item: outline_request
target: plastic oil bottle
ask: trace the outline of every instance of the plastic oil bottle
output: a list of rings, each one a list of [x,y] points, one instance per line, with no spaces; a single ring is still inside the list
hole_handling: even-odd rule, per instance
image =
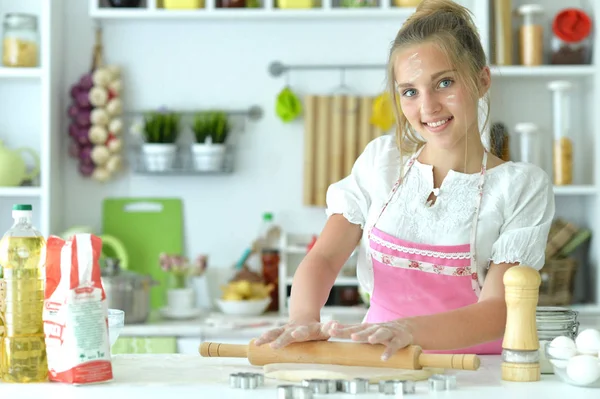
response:
[[[46,240],[32,224],[32,205],[14,205],[12,212],[14,222],[11,228],[5,233],[0,241],[0,265],[3,271],[4,296],[3,333],[0,349],[0,379],[5,383],[43,382],[48,380],[48,371],[42,314],[44,301]]]

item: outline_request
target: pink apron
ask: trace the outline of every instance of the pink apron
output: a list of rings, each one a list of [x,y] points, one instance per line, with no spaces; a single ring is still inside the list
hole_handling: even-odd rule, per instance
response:
[[[374,284],[369,309],[365,321],[369,323],[379,323],[407,317],[444,312],[463,307],[477,302],[480,291],[478,278],[475,245],[476,231],[486,171],[487,152],[484,152],[478,189],[477,204],[470,235],[470,243],[450,245],[421,244],[403,240],[390,235],[376,228],[375,225],[381,216],[419,154],[420,150],[410,158],[403,175],[396,182],[369,233],[369,252],[372,259]],[[502,353],[502,339],[458,350],[432,351],[427,352],[450,353],[498,354]]]

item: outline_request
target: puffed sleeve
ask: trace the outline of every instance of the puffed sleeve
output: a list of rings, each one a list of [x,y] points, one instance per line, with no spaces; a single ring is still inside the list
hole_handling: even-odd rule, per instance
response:
[[[553,221],[555,213],[555,202],[552,184],[546,172],[539,168],[530,164],[525,166],[520,170],[516,170],[511,179],[511,187],[505,190],[506,198],[504,213],[505,217],[499,236],[492,248],[491,259],[493,263],[518,263],[532,267],[539,270],[544,266],[545,258],[545,250],[550,227]]]
[[[343,179],[330,185],[327,191],[326,198],[326,213],[328,218],[334,214],[342,214],[349,222],[360,225],[364,229],[368,211],[371,203],[369,183],[373,181],[374,160],[375,154],[380,140],[376,139],[368,144],[355,162],[350,174]]]

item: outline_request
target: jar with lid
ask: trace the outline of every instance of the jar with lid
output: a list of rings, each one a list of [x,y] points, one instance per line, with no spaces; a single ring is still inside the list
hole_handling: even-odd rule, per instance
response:
[[[544,30],[540,15],[542,15],[544,10],[542,6],[538,4],[525,4],[518,8],[519,15],[523,16],[523,22],[519,30],[520,58],[521,64],[527,66],[535,66],[543,64],[544,45]]]
[[[539,130],[537,125],[533,123],[518,123],[515,127],[515,132],[521,135],[520,145],[521,155],[521,162],[530,163],[541,167],[540,152],[540,145],[538,135]]]
[[[577,65],[590,63],[592,46],[590,37],[592,24],[590,16],[581,9],[573,8],[568,8],[559,12],[555,17],[552,25],[551,54],[551,64],[575,64]]]
[[[37,17],[35,15],[19,13],[9,13],[5,15],[3,26],[3,65],[9,67],[37,67],[39,62],[39,41]]]
[[[568,185],[573,183],[573,145],[571,137],[571,120],[570,115],[571,109],[569,93],[572,87],[571,82],[564,80],[557,80],[548,83],[548,87],[553,93],[553,134],[554,138],[553,153],[553,172],[555,185]]]
[[[562,307],[542,306],[536,308],[536,318],[537,332],[539,343],[539,358],[541,373],[546,374],[553,374],[553,367],[545,355],[545,347],[555,338],[559,336],[565,336],[574,340],[578,333],[579,328],[578,313],[570,309]]]

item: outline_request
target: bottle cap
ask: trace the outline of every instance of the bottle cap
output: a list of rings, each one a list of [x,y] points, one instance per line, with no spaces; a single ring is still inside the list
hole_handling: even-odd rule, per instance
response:
[[[578,42],[583,40],[589,36],[591,32],[591,19],[587,13],[580,9],[576,8],[568,8],[562,10],[555,16],[552,27],[553,33],[561,40],[565,42],[572,43]]]
[[[26,204],[15,204],[12,209],[18,211],[32,211],[32,205]]]

